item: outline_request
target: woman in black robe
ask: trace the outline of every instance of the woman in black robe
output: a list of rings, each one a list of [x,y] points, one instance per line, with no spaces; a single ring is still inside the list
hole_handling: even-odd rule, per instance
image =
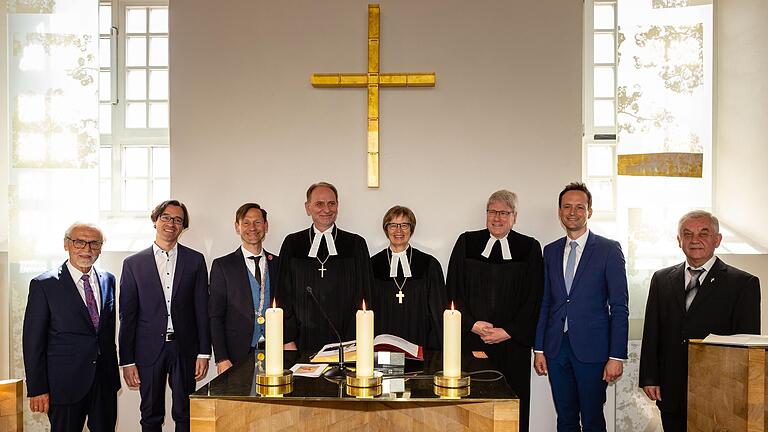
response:
[[[394,334],[429,350],[440,350],[442,345],[442,314],[447,305],[446,291],[441,265],[434,257],[410,246],[409,242],[416,226],[416,217],[408,207],[394,206],[384,215],[382,227],[390,242],[390,246],[370,258],[374,274],[373,305],[376,314],[374,322],[376,334]]]
[[[521,400],[520,431],[528,431],[530,393],[531,353],[543,289],[543,264],[541,247],[537,239],[512,231],[517,215],[516,209],[517,199],[515,194],[505,189],[491,194],[486,207],[486,229],[466,232],[460,235],[451,254],[447,277],[447,287],[450,298],[456,300],[457,308],[462,314],[462,343],[464,351],[482,352],[490,358]]]

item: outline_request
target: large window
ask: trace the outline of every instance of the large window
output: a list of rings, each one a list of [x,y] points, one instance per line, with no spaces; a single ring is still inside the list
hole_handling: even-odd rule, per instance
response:
[[[168,198],[170,191],[169,120],[168,4],[164,1],[115,0],[100,2],[100,42],[99,46],[100,80],[100,208],[103,215],[111,217],[145,216],[156,203]]]

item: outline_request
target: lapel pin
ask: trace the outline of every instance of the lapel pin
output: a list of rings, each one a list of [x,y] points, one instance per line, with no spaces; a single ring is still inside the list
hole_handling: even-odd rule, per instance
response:
[[[713,277],[710,281],[710,283],[714,282],[715,278]]]

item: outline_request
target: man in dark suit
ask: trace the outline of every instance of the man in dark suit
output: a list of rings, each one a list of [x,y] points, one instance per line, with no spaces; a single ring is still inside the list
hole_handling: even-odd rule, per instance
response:
[[[640,363],[639,384],[650,399],[655,401],[660,410],[664,430],[670,432],[686,430],[687,378],[687,343],[689,339],[701,339],[711,333],[721,335],[760,333],[760,288],[758,278],[750,274],[728,265],[713,255],[722,238],[717,218],[705,211],[692,211],[681,217],[678,226],[678,242],[686,258],[685,262],[655,272],[652,278],[646,308]]]
[[[155,224],[156,238],[153,246],[124,259],[120,286],[120,362],[125,382],[131,387],[139,386],[142,431],[161,431],[165,415],[165,388],[168,381],[172,391],[172,417],[176,425],[176,431],[189,431],[189,394],[195,390],[195,381],[203,378],[207,373],[211,350],[209,325],[207,313],[208,297],[207,271],[203,255],[178,243],[179,236],[189,225],[189,215],[185,206],[177,200],[169,200],[158,205],[151,213],[151,220]]]
[[[253,359],[253,352],[264,348],[265,326],[264,314],[267,308],[271,307],[274,289],[278,286],[279,258],[261,247],[268,231],[267,212],[255,203],[246,203],[236,211],[234,228],[243,243],[234,252],[214,260],[211,267],[210,286],[209,313],[213,346],[216,359],[217,372],[220,374],[233,366],[245,360]],[[295,348],[294,343],[286,344],[286,348]]]
[[[64,246],[70,258],[56,270],[44,273],[31,280],[23,327],[23,347],[25,368],[31,412],[47,412],[53,432],[62,431],[82,432],[87,417],[88,430],[96,432],[114,430],[117,416],[117,394],[120,384],[115,343],[115,277],[109,273],[92,267],[100,254],[104,239],[100,230],[92,225],[76,223],[65,231]]]
[[[544,247],[544,263],[545,269],[544,292],[534,347],[534,368],[539,375],[548,374],[556,410],[558,431],[606,431],[606,425],[603,413],[606,386],[620,377],[623,372],[623,363],[627,357],[628,321],[628,295],[625,262],[619,243],[588,231],[587,222],[592,213],[592,195],[583,183],[570,183],[559,194],[559,218],[568,235]]]

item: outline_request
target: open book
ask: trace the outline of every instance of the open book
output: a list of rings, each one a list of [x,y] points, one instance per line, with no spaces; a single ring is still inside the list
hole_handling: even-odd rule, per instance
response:
[[[397,336],[386,334],[380,334],[374,338],[374,351],[379,351],[400,352],[404,353],[407,359],[423,360],[423,347],[417,345]],[[312,363],[333,363],[338,362],[338,343],[331,343],[324,346],[311,360]],[[343,342],[345,363],[356,361],[356,341],[351,341]]]
[[[764,335],[740,334],[725,336],[710,334],[701,342],[712,344],[743,346],[764,346],[768,347],[768,336]]]

